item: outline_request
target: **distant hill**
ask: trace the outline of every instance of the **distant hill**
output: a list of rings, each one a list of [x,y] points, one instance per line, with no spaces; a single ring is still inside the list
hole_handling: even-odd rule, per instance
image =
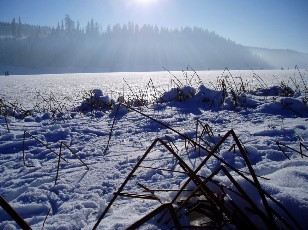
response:
[[[22,73],[30,70],[35,73],[54,72],[89,72],[122,71],[161,71],[163,66],[170,70],[183,70],[189,65],[197,70],[220,69],[227,67],[231,69],[252,69],[293,68],[296,64],[301,68],[307,68],[308,55],[288,50],[274,50],[243,46],[229,39],[224,38],[212,31],[197,27],[188,27],[171,29],[154,25],[139,25],[130,23],[122,25],[118,24],[108,26],[104,31],[100,24],[91,20],[84,29],[67,15],[56,27],[36,26],[23,24],[19,18],[18,23],[14,18],[11,23],[5,22],[0,22],[0,74],[8,71],[13,74],[13,70],[19,69]]]
[[[308,68],[308,55],[307,53],[303,53],[292,50],[278,49],[259,48],[257,47],[247,47],[252,53],[252,54],[257,56],[261,59],[265,61],[273,68],[277,69],[284,68],[282,69],[294,68],[296,64],[299,68],[304,68],[302,69]]]

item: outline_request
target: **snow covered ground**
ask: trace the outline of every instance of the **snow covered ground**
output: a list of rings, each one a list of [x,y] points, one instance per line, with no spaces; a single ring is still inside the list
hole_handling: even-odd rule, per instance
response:
[[[162,138],[184,161],[194,171],[209,153],[189,145],[185,149],[185,139],[181,133],[195,141],[197,121],[207,125],[213,132],[211,136],[203,134],[201,144],[211,150],[229,130],[233,130],[244,146],[249,159],[263,189],[284,206],[292,215],[304,230],[308,228],[308,158],[308,117],[307,98],[308,72],[303,70],[265,71],[198,71],[198,76],[193,72],[184,73],[176,72],[81,74],[17,76],[1,77],[0,90],[1,101],[0,132],[0,195],[8,201],[33,229],[92,229],[96,222],[128,175],[156,138]],[[183,171],[178,162],[162,144],[157,144],[145,159],[124,188],[123,192],[140,194],[145,188],[168,191],[153,193],[164,203],[171,202],[177,191],[189,177]],[[118,196],[97,229],[122,229],[129,226],[159,206],[160,201]],[[238,170],[248,172],[247,165],[241,156],[238,148],[232,149],[233,140],[229,139],[214,153]],[[130,105],[144,104],[145,99],[156,99],[160,103],[150,103],[136,108],[137,112],[121,106],[115,120],[114,118],[119,104],[99,106],[99,110],[85,110],[90,97],[95,93],[98,100],[111,103],[123,95],[126,102],[130,100]],[[241,177],[230,169],[231,174],[257,205],[262,210],[262,202],[256,191]],[[201,169],[198,175],[207,177],[224,163],[212,157]],[[19,226],[0,208],[0,229],[15,229]],[[261,230],[265,224],[235,196],[229,192],[230,199],[239,203]],[[145,224],[141,229],[170,229],[172,222],[168,226],[153,220]],[[213,177],[221,183],[234,189],[234,185],[222,172]],[[56,184],[55,184],[60,148],[65,162],[62,158]],[[181,224],[187,224],[189,220],[185,213],[179,213]],[[293,227],[298,228],[282,211],[277,209]],[[19,107],[29,111],[29,115],[24,117]],[[191,181],[185,189],[190,189],[196,187]],[[276,210],[275,204],[270,200],[268,204]],[[276,220],[279,227],[285,227],[280,221]],[[89,168],[84,165],[72,152],[76,154]],[[197,135],[201,135],[200,125]],[[110,136],[109,148],[106,147]],[[172,90],[177,86],[181,90]],[[78,107],[81,112],[73,110]]]

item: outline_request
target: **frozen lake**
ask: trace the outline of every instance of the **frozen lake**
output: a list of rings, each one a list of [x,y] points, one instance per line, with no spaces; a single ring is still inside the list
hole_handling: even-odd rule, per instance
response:
[[[61,74],[29,75],[21,75],[1,76],[0,92],[0,96],[6,100],[15,101],[21,104],[25,107],[32,107],[32,101],[39,95],[53,95],[58,98],[69,98],[73,101],[78,102],[82,99],[82,95],[86,92],[92,89],[100,89],[106,94],[115,99],[120,95],[129,95],[133,92],[137,94],[146,88],[147,84],[151,78],[154,86],[159,90],[167,90],[175,86],[175,82],[178,83],[178,79],[182,84],[188,84],[188,80],[192,85],[196,86],[199,78],[201,79],[205,86],[212,87],[217,84],[217,80],[222,76],[227,76],[230,81],[235,81],[239,82],[241,79],[251,87],[260,85],[258,78],[263,80],[267,86],[274,85],[280,85],[281,80],[294,88],[294,83],[303,86],[302,80],[298,70],[293,70],[261,70],[253,71],[249,70],[217,71],[199,71],[195,73],[191,71],[186,72],[176,71],[169,73],[167,71],[161,72],[125,72],[103,73],[83,73]],[[305,82],[307,82],[308,78],[307,70],[300,70]]]
[[[261,195],[267,192],[272,198],[266,198],[278,229],[307,229],[308,191],[308,121],[307,95],[295,88],[308,86],[307,71],[279,71],[208,71],[198,72],[198,76],[193,73],[172,72],[69,74],[36,75],[0,77],[1,114],[0,121],[0,193],[17,211],[33,229],[92,229],[106,209],[106,214],[99,224],[99,229],[125,229],[159,206],[162,202],[170,204],[181,187],[186,190],[178,199],[187,197],[187,191],[197,188],[197,183],[184,184],[191,177],[189,171],[201,170],[195,175],[203,179],[211,175],[211,180],[207,187],[208,193],[222,198],[216,208],[223,206],[231,209],[223,215],[224,223],[229,223],[227,214],[234,211],[231,201],[237,204],[241,213],[249,213],[243,219],[249,218],[254,224],[256,229],[271,229],[267,220],[255,215],[265,209]],[[145,85],[152,79],[154,87],[161,91],[183,84],[193,86],[198,93],[186,100],[172,99],[158,105],[143,106],[127,109],[123,106],[97,110],[90,114],[89,108],[83,113],[75,112],[84,96],[92,89],[100,89],[113,98],[122,95],[137,94],[141,91],[149,91]],[[260,93],[256,88],[282,84],[282,81],[297,92],[293,95]],[[16,223],[0,208],[0,229],[18,229]],[[159,200],[124,197],[111,199],[121,192],[125,194],[155,195]],[[171,229],[173,224],[167,225],[150,220],[142,229]],[[243,175],[244,171],[250,179],[253,171],[261,186],[262,194]],[[222,79],[228,82],[225,88],[229,94],[225,97],[222,91],[207,89],[216,87]],[[188,215],[178,212],[178,219],[184,227],[190,223]],[[292,220],[283,209],[274,203],[272,199],[280,202],[297,221]],[[19,115],[19,111],[26,107],[33,110],[24,117]],[[187,143],[189,139],[201,144],[203,150]],[[233,180],[222,171],[216,174],[221,167],[227,168]],[[251,202],[244,201],[242,191],[250,197]],[[235,145],[236,139],[226,134],[233,134],[242,143]],[[225,229],[233,229],[235,225],[231,221]],[[241,96],[234,97],[232,92],[235,88]],[[54,155],[60,152],[67,162]],[[246,90],[238,90],[241,80]],[[123,184],[128,175],[134,175],[127,183]],[[79,156],[88,166],[83,165],[75,156]],[[205,86],[197,89],[200,79]],[[187,166],[174,157],[176,153]],[[116,118],[115,108],[122,109]],[[138,163],[140,167],[135,172],[131,171]],[[280,218],[284,218],[288,224],[283,223]],[[174,202],[174,208],[180,207]],[[162,142],[155,142],[159,137]],[[249,162],[252,169],[247,168]],[[201,162],[205,163],[200,169]]]

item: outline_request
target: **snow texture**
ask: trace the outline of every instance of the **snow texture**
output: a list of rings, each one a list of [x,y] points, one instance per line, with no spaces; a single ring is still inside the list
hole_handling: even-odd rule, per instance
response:
[[[204,140],[214,146],[228,130],[232,129],[244,145],[253,168],[258,176],[263,189],[281,203],[294,217],[303,229],[307,229],[308,203],[308,158],[300,155],[300,143],[308,147],[308,126],[307,89],[293,87],[290,77],[296,77],[298,84],[303,87],[302,81],[308,84],[307,71],[302,71],[302,79],[296,71],[256,71],[265,82],[262,87],[249,71],[232,71],[233,76],[242,76],[246,85],[246,91],[229,83],[234,92],[221,84],[221,71],[198,72],[203,83],[199,84],[195,73],[191,71],[191,79],[180,77],[181,72],[175,73],[183,84],[179,87],[173,84],[170,76],[165,73],[134,73],[88,74],[84,76],[80,74],[1,77],[0,94],[2,102],[0,121],[0,193],[33,229],[92,229],[101,214],[137,162],[157,137],[161,138],[170,144],[177,153],[192,169],[196,169],[206,155],[205,151],[196,151],[191,147],[185,148],[184,138],[166,127],[120,104],[135,96],[131,94],[143,88],[151,76],[160,96],[147,95],[155,102],[136,108],[145,114],[194,139],[197,120],[213,129],[213,138]],[[125,187],[125,192],[141,194],[143,189],[137,183],[150,186],[150,189],[177,189],[188,179],[185,174],[154,169],[161,168],[172,170],[181,170],[175,158],[161,145],[156,145],[132,178]],[[123,229],[129,226],[160,205],[158,201],[119,197],[99,225],[99,229]],[[245,163],[237,150],[229,150],[233,142],[229,141],[219,149],[219,156],[239,170],[247,171]],[[0,229],[19,229],[18,225],[0,208]],[[260,204],[259,198],[249,183],[237,175],[233,175],[241,186],[249,191],[251,198]],[[209,176],[222,162],[212,159],[200,171],[200,175]],[[170,229],[170,226],[151,220],[140,229]],[[170,202],[175,192],[159,192],[155,194],[164,202]],[[229,180],[221,173],[214,178],[227,185],[232,186]],[[57,181],[55,184],[60,148],[62,156],[66,161],[61,159]],[[4,104],[11,109],[5,114],[3,108]],[[49,107],[44,104],[42,98],[49,100]],[[308,156],[308,150],[302,147],[302,153]],[[181,218],[182,223],[188,222],[184,214]],[[282,82],[288,84],[290,88],[283,88]],[[190,182],[187,188],[195,188],[194,184]],[[131,88],[122,82],[123,76]],[[238,198],[230,196],[235,202]],[[96,101],[92,105],[89,101]],[[273,75],[277,76],[275,81]]]

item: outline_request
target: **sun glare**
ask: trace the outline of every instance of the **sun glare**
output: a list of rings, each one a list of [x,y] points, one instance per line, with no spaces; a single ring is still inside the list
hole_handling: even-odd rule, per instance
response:
[[[136,2],[137,3],[143,5],[149,5],[156,2],[156,0],[135,0]]]

